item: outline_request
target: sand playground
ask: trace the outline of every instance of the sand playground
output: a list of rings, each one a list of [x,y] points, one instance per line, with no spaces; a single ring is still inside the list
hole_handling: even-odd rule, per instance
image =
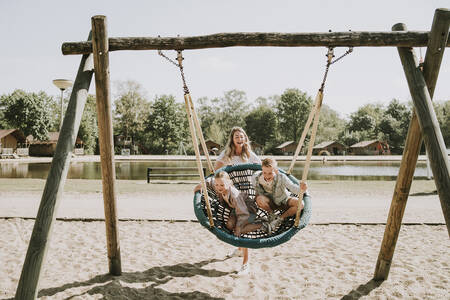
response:
[[[68,180],[58,209],[48,250],[40,278],[38,299],[450,299],[450,241],[433,181],[413,181],[388,280],[381,282],[372,281],[395,182],[379,181],[310,181],[309,186],[313,199],[313,215],[310,224],[286,243],[273,248],[250,250],[250,272],[246,275],[237,275],[242,258],[226,258],[233,247],[219,240],[196,221],[192,207],[192,184],[147,184],[142,181],[119,181],[117,198],[122,269],[122,276],[115,277],[108,274],[108,266],[101,182],[97,180]],[[33,179],[0,179],[0,299],[13,299],[16,290],[45,181]]]

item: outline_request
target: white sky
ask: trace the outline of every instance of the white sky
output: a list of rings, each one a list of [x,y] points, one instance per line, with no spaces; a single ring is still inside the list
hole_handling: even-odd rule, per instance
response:
[[[0,35],[3,40],[0,49],[0,94],[10,93],[19,88],[31,92],[44,91],[51,95],[58,96],[60,91],[51,83],[55,78],[75,79],[81,56],[62,56],[61,47],[63,42],[86,40],[91,24],[91,17],[95,15],[107,15],[109,37],[156,36],[189,36],[228,32],[300,32],[355,31],[389,31],[395,23],[404,22],[410,31],[430,31],[435,8],[450,7],[448,0],[354,1],[299,1],[265,1],[229,1],[177,1],[173,0],[147,1],[55,1],[0,0]],[[286,88],[297,88],[314,97],[322,79],[326,48],[231,47],[219,49],[185,51],[185,70],[189,87],[193,98],[222,96],[225,91],[236,89],[245,91],[250,102],[260,96],[266,97],[276,94],[281,95]],[[331,68],[326,87],[324,102],[345,117],[365,103],[387,103],[395,97],[403,102],[411,99],[397,50],[391,47],[369,48],[358,47],[351,55]],[[151,99],[160,94],[172,94],[182,101],[181,80],[177,69],[157,55],[156,51],[116,51],[110,53],[110,69],[112,85],[116,80],[135,80],[141,84]],[[434,96],[435,100],[450,100],[450,49],[446,48]],[[94,80],[91,85],[90,93],[95,93]],[[338,48],[336,54],[344,53],[345,48]],[[175,51],[165,52],[175,58]],[[426,48],[421,48],[424,56]]]

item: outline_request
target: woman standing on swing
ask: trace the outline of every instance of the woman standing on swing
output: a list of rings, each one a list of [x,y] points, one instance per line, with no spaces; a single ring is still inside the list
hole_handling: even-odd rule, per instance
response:
[[[233,127],[231,131],[224,150],[220,154],[217,159],[215,164],[214,169],[217,170],[225,166],[230,165],[245,164],[250,163],[257,164],[261,164],[261,160],[251,149],[250,142],[246,133],[243,128],[239,127]],[[238,274],[246,274],[249,272],[248,253],[248,248],[237,248],[231,253],[226,256],[231,257],[243,256],[243,263],[241,268]]]

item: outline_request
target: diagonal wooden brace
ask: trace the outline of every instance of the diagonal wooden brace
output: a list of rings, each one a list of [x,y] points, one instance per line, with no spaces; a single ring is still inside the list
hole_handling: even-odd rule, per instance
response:
[[[422,134],[417,114],[413,112],[405,145],[403,156],[389,213],[385,231],[380,251],[375,269],[374,280],[383,280],[387,279],[389,273],[390,267],[399,233],[404,212],[413,177],[414,171],[422,142]],[[408,83],[410,84],[411,94],[417,94],[412,92],[417,86],[414,81],[414,78],[421,80],[423,85],[429,89],[420,91],[422,98],[413,96],[413,98],[419,98],[419,102],[431,102],[431,98],[433,94],[438,75],[441,62],[447,41],[449,29],[450,15],[448,9],[437,9],[435,13],[426,55],[424,66],[423,76],[417,72],[417,64],[411,49],[407,48],[399,49],[400,56],[405,56],[402,52],[409,52],[408,59],[411,68],[408,72],[405,67],[406,76],[413,77],[408,79]],[[448,191],[447,196],[441,195],[446,187],[441,188],[440,197],[448,230],[449,228],[449,210]],[[420,117],[423,119],[428,119],[429,123],[433,123],[430,109],[426,111],[420,110]],[[393,26],[393,30],[405,31],[407,27],[403,24],[398,24]],[[440,133],[438,125],[437,128],[428,128],[429,134],[435,136],[436,130]],[[440,148],[438,139],[434,139],[435,149],[438,153]],[[444,166],[449,163],[446,154],[445,159]],[[410,72],[417,76],[409,76]],[[441,180],[435,178],[437,182]],[[439,178],[445,177],[445,174]],[[428,143],[431,146],[430,140]]]

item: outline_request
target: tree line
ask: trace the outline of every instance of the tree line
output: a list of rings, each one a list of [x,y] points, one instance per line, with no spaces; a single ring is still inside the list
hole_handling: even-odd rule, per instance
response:
[[[224,145],[232,127],[239,126],[245,129],[251,140],[263,146],[265,154],[276,154],[276,147],[286,141],[298,141],[313,105],[313,98],[297,88],[285,89],[283,94],[265,98],[261,97],[250,103],[244,91],[234,90],[227,91],[221,96],[212,98],[204,97],[195,100],[195,106],[205,138]],[[184,102],[179,101],[172,95],[158,95],[149,100],[141,85],[133,80],[115,83],[116,93],[113,100],[113,119],[114,135],[118,137],[115,152],[119,154],[122,148],[131,148],[131,153],[148,154],[179,154],[181,142],[189,155],[194,153],[192,146]],[[412,103],[403,103],[393,98],[386,106],[378,103],[362,105],[345,120],[338,113],[326,105],[322,106],[316,140],[316,144],[326,141],[338,141],[348,146],[361,141],[377,139],[388,142],[393,154],[402,154],[412,111]],[[10,94],[0,96],[0,129],[17,128],[39,140],[48,140],[48,132],[59,130],[60,111],[59,100],[42,92],[36,93],[16,90]],[[84,143],[85,152],[91,154],[99,154],[96,104],[95,95],[88,95],[78,135]],[[446,145],[450,145],[450,100],[434,102],[434,107]]]

